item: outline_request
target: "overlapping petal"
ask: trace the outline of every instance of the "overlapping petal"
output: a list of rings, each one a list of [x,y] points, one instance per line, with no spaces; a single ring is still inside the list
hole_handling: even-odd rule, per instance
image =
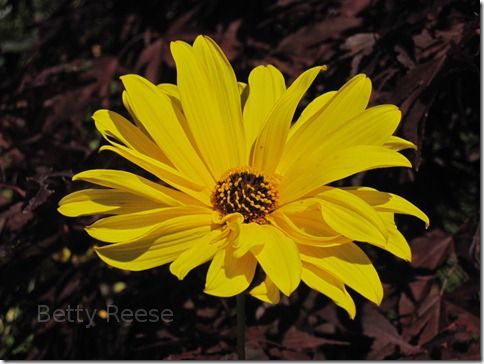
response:
[[[381,146],[387,141],[396,129],[401,117],[401,112],[395,105],[380,105],[368,109],[349,120],[339,128],[330,132],[320,132],[320,139],[317,143],[311,150],[314,155],[319,155],[321,159],[332,154],[336,151],[350,147],[361,145],[370,145]],[[301,154],[298,160],[291,157],[287,156],[285,162],[289,169],[291,161],[300,165],[307,166],[306,158],[306,154]],[[283,165],[279,169],[284,173]],[[313,162],[310,158],[307,162]]]
[[[412,142],[402,138],[395,136],[391,136],[386,142],[385,140],[384,146],[388,148],[393,150],[398,151],[406,149],[412,149],[416,150],[417,146],[413,143]]]
[[[350,295],[347,291],[342,280],[335,277],[326,270],[321,269],[310,263],[303,263],[302,278],[303,282],[313,289],[325,295],[332,300],[339,306],[346,310],[352,319],[355,317],[356,311],[355,303]]]
[[[74,181],[79,180],[85,181],[105,187],[116,189],[131,193],[136,196],[140,196],[160,203],[166,206],[193,205],[200,204],[197,200],[181,192],[154,182],[145,178],[129,172],[117,170],[102,169],[86,170],[71,177]]]
[[[125,108],[128,112],[129,113],[131,118],[138,129],[148,138],[153,141],[152,137],[150,135],[139,120],[135,113],[134,112],[132,107],[126,90],[125,89],[122,93],[122,101]]]
[[[390,212],[380,212],[379,214],[381,218],[385,223],[388,230],[388,240],[386,246],[382,247],[384,249],[394,255],[406,261],[412,261],[412,255],[410,247],[404,236],[400,232],[397,227],[395,223],[394,217],[394,213]]]
[[[214,180],[191,143],[182,126],[170,98],[162,90],[151,83],[147,80],[137,75],[126,75],[121,78],[126,89],[128,98],[133,111],[137,116],[139,120],[158,146],[177,169],[187,177],[194,181],[203,181],[207,187],[213,185]]]
[[[172,164],[159,147],[145,134],[141,130],[119,114],[108,110],[98,110],[92,116],[95,122],[95,125],[97,129],[105,139],[114,145],[123,145],[127,147],[151,158],[156,159],[160,162],[172,167]]]
[[[215,255],[220,248],[218,243],[222,240],[224,240],[224,236],[222,230],[214,230],[193,242],[191,247],[179,255],[170,265],[170,272],[180,280],[182,280],[190,271],[198,266],[207,262]]]
[[[203,204],[210,205],[210,190],[202,184],[198,184],[184,177],[176,170],[162,163],[157,160],[142,154],[133,149],[131,149],[121,146],[114,146],[104,145],[98,150],[103,151],[111,151],[144,169],[168,184],[194,198]]]
[[[280,186],[281,203],[286,203],[297,199],[315,190],[321,186],[347,177],[357,173],[373,169],[393,167],[411,167],[410,161],[400,153],[381,146],[375,146],[359,145],[336,151],[332,154],[326,157],[321,157],[318,152],[314,152],[305,158],[305,163],[298,164],[294,164],[289,171],[285,174]]]
[[[303,123],[291,136],[287,142],[284,155],[278,170],[283,173],[297,160],[302,156],[309,154],[320,146],[326,135],[329,135],[346,123],[346,121],[358,115],[366,109],[369,100],[371,91],[371,82],[366,76],[361,74],[356,76],[349,81],[333,96],[326,102],[321,101],[321,107],[318,112],[312,112],[312,117]]]
[[[76,217],[85,215],[106,214],[126,214],[160,208],[164,205],[156,201],[138,196],[136,196],[131,193],[114,189],[86,189],[74,192],[66,196],[59,201],[59,206],[58,211],[65,216]]]
[[[281,231],[270,225],[261,225],[253,223],[242,225],[239,237],[239,244],[245,252],[247,250],[253,254],[267,275],[271,280],[284,294],[289,295],[294,291],[300,282],[301,272],[301,262],[295,242]]]
[[[266,173],[273,173],[278,165],[285,147],[285,143],[287,138],[295,110],[301,99],[323,67],[313,67],[302,74],[297,78],[278,100],[269,114],[259,135],[256,139],[251,152],[251,165]]]
[[[353,289],[369,300],[379,305],[383,297],[383,287],[376,271],[371,262],[364,252],[355,243],[350,243],[344,245],[325,248],[319,248],[304,246],[299,246],[302,261],[311,264],[320,269],[327,272]]]
[[[234,256],[233,247],[229,244],[226,249],[222,249],[217,252],[212,261],[208,270],[206,279],[205,292],[209,294],[221,297],[228,297],[236,295],[244,291],[248,287],[252,280],[256,269],[257,262],[253,255],[248,253],[239,258]]]
[[[178,41],[171,43],[171,49],[177,68],[177,84],[186,118],[196,144],[199,150],[215,179],[217,179],[229,169],[244,164],[247,155],[244,131],[242,123],[242,114],[238,84],[232,68],[225,56],[218,46],[208,37],[199,36],[195,41],[193,47],[184,42]]]
[[[343,244],[352,241],[335,231],[328,226],[322,218],[320,209],[319,207],[295,214],[289,214],[279,210],[272,214],[269,220],[272,224],[284,232],[299,244],[325,247]]]
[[[311,120],[319,114],[319,113],[324,107],[337,93],[337,91],[329,91],[319,96],[314,99],[306,106],[297,120],[291,127],[288,136],[289,141],[297,131],[307,122]]]
[[[430,222],[428,216],[423,211],[407,200],[400,196],[390,193],[378,191],[374,189],[366,187],[359,187],[355,188],[348,188],[347,191],[362,199],[379,211],[385,211],[409,215],[416,217],[423,221],[428,228]]]
[[[218,233],[205,228],[199,228],[186,229],[163,235],[155,239],[144,239],[132,242],[123,242],[95,248],[97,255],[106,263],[114,267],[122,269],[136,271],[149,269],[172,262],[185,252],[195,246],[204,244],[207,240],[211,238]]]
[[[140,130],[119,114],[106,110],[99,110],[93,116],[97,128],[106,140],[110,142],[112,146],[106,145],[101,147],[99,151],[109,150],[114,152],[133,163],[138,165],[167,183],[189,194],[204,203],[209,205],[209,190],[203,182],[189,179],[176,169],[171,162],[156,144]]]
[[[182,206],[176,207],[161,208],[103,218],[86,227],[88,234],[98,240],[112,243],[137,240],[151,236],[155,237],[164,234],[169,233],[174,230],[182,230],[197,227],[209,227],[213,220],[213,214],[210,209],[194,206]]]
[[[362,199],[344,190],[336,188],[328,188],[316,196],[321,205],[321,210],[322,216],[326,223],[336,231],[342,235],[352,240],[370,242],[381,245],[385,245],[387,238],[387,231],[383,222],[375,209]]]
[[[271,65],[266,66],[258,66],[251,71],[248,81],[248,96],[243,111],[243,120],[246,136],[247,146],[249,152],[253,143],[260,133],[266,122],[269,114],[279,99],[284,93],[286,89],[285,81],[283,76],[279,70]]]
[[[279,303],[280,299],[280,292],[276,285],[272,281],[269,277],[266,277],[265,280],[251,290],[250,293],[252,296],[264,302],[275,304]]]

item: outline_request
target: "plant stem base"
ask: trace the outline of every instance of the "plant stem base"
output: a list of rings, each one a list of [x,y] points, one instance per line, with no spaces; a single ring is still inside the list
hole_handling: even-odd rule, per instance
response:
[[[238,360],[246,360],[245,351],[245,333],[246,325],[245,320],[246,322],[245,311],[245,302],[246,298],[245,294],[242,293],[236,296],[236,305],[237,327],[237,354]]]

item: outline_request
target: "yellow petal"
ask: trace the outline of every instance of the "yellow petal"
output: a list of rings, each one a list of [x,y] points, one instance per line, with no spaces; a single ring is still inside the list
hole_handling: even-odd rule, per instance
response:
[[[106,263],[117,268],[135,271],[148,269],[166,264],[173,261],[184,252],[195,245],[201,243],[211,235],[199,227],[193,229],[186,229],[161,236],[156,239],[150,239],[112,244],[101,247],[96,247],[95,250],[99,257]]]
[[[172,166],[171,164],[162,151],[152,140],[130,122],[122,116],[114,112],[107,110],[99,110],[94,113],[93,118],[95,122],[95,126],[105,139],[114,145],[119,145],[120,142],[127,147],[135,150],[142,154],[158,160],[160,162]]]
[[[176,99],[180,100],[180,94],[177,86],[173,84],[167,83],[161,83],[156,86],[166,94]]]
[[[221,216],[216,213],[216,216],[213,223],[220,225],[224,227],[224,231],[226,234],[229,241],[233,243],[237,240],[240,233],[240,230],[243,223],[244,219],[243,215],[239,213],[231,213],[221,217]],[[243,254],[236,257],[240,258]]]
[[[381,146],[395,131],[401,118],[401,112],[395,105],[379,105],[366,110],[349,120],[338,129],[330,133],[323,131],[319,132],[321,137],[312,148],[307,151],[313,151],[309,155],[309,163],[312,163],[314,156],[319,154],[320,160],[332,154],[339,150],[360,145],[370,145]],[[295,163],[301,166],[308,166],[305,160],[306,156],[305,154],[300,155],[299,159],[294,159],[294,155],[289,154],[284,156],[286,165],[289,163]],[[278,169],[283,173],[285,172],[282,168]]]
[[[280,189],[280,199],[282,204],[292,201],[313,191],[321,186],[347,177],[357,173],[372,169],[392,167],[411,167],[411,164],[406,157],[396,152],[380,146],[368,146],[362,145],[339,150],[324,159],[318,153],[314,153],[305,158],[305,163],[298,164],[294,164],[288,171],[281,182]]]
[[[333,301],[339,306],[346,310],[351,318],[354,319],[356,312],[356,308],[353,299],[347,291],[342,281],[336,278],[324,270],[320,269],[313,265],[308,263],[303,264],[302,277],[303,282],[311,288],[325,295]]]
[[[394,255],[406,261],[412,261],[412,255],[410,247],[405,238],[400,232],[397,227],[394,220],[394,214],[390,212],[379,212],[380,216],[385,223],[388,230],[388,241],[387,245],[382,248]]]
[[[380,245],[385,245],[387,238],[387,230],[376,210],[362,199],[344,190],[337,188],[329,188],[317,195],[318,200],[320,200],[322,217],[327,224],[335,231],[351,240],[370,242]]]
[[[337,91],[329,91],[317,97],[310,102],[304,109],[298,119],[291,128],[288,136],[288,140],[292,138],[295,134],[297,130],[307,122],[317,115],[321,110],[337,93]]]
[[[322,182],[323,185],[349,176],[364,171],[378,168],[399,167],[406,167],[411,168],[411,164],[407,158],[397,152],[389,150],[383,147],[371,146],[359,146],[348,148],[334,154],[322,163],[321,167],[326,168]]]
[[[147,80],[137,75],[124,75],[121,79],[126,89],[131,106],[140,121],[166,156],[181,173],[192,180],[202,180],[207,186],[211,186],[215,183],[213,178],[209,173],[199,156],[190,142],[178,118],[171,99],[160,89]]]
[[[264,281],[255,287],[249,293],[254,297],[260,300],[271,304],[275,304],[279,303],[280,299],[280,291],[270,279],[270,278],[266,277]]]
[[[229,169],[246,163],[245,139],[242,121],[242,112],[238,85],[233,70],[225,56],[218,46],[208,37],[198,36],[192,48],[185,42],[177,41],[171,43],[171,51],[176,64],[177,72],[177,83],[187,121],[197,146],[216,180]]]
[[[408,262],[412,261],[412,255],[410,247],[404,236],[400,232],[396,227],[393,228],[389,228],[389,233],[388,244],[383,248],[392,254]]]
[[[268,225],[258,225],[259,232],[254,238],[263,243],[252,246],[250,250],[257,260],[267,275],[284,294],[289,295],[296,289],[300,281],[301,273],[301,262],[296,245],[293,240],[275,227]]]
[[[167,83],[163,83],[156,86],[169,97],[171,101],[173,109],[175,113],[178,120],[191,144],[196,151],[199,156],[200,152],[198,148],[192,132],[186,119],[185,113],[181,101],[181,96],[178,87],[175,85]],[[203,160],[203,157],[200,158]]]
[[[367,106],[371,92],[371,82],[365,75],[361,74],[354,77],[344,85],[341,88],[328,102],[322,104],[322,106],[318,113],[313,113],[313,116],[294,132],[288,141],[280,170],[283,172],[297,160],[301,157],[310,153],[320,145],[325,135],[329,135],[340,128],[350,119],[361,113]]]
[[[237,226],[238,231],[238,235],[234,245],[234,255],[239,258],[243,256],[252,248],[258,245],[263,245],[265,242],[265,240],[261,238],[261,225],[250,222],[252,223],[244,224],[238,223]]]
[[[183,193],[151,181],[145,178],[129,172],[117,170],[101,169],[89,170],[77,174],[72,177],[72,181],[81,180],[105,187],[112,188],[131,193],[160,203],[167,206],[174,206],[193,203],[194,199]]]
[[[220,249],[219,245],[214,243],[220,239],[223,233],[221,231],[215,230],[205,236],[197,241],[195,241],[191,248],[185,251],[180,255],[170,265],[170,272],[180,280],[181,280],[194,268],[210,260],[216,253],[218,249]]]
[[[126,148],[120,145],[116,147],[105,145],[100,148],[100,151],[111,151],[144,169],[168,184],[192,197],[203,204],[208,206],[211,205],[210,198],[211,191],[203,185],[198,184],[184,177],[176,170],[154,159],[140,153],[133,149]]]
[[[215,296],[224,297],[230,297],[238,294],[242,292],[248,287],[252,280],[255,272],[256,264],[256,260],[249,252],[240,258],[233,256],[233,249],[230,244],[226,248],[218,251],[214,257],[211,263],[207,273],[206,283],[204,292]]]
[[[381,145],[390,138],[397,128],[401,119],[401,111],[394,105],[379,105],[370,108],[364,111],[360,114],[349,120],[340,128],[336,130],[331,134],[328,134],[328,139],[330,139],[333,146],[343,148],[349,146],[361,144],[372,145]]]
[[[364,200],[378,211],[385,211],[409,215],[416,217],[423,221],[427,228],[429,225],[429,218],[423,211],[407,200],[400,196],[390,193],[378,191],[377,190],[365,187],[357,187],[359,188],[345,190]]]
[[[239,92],[241,95],[245,92],[247,85],[247,83],[239,81],[236,83],[238,84]]]
[[[409,141],[399,137],[395,136],[391,136],[386,142],[385,140],[384,146],[388,148],[393,150],[398,151],[406,149],[412,149],[417,150],[417,146],[413,143]]]
[[[304,244],[314,246],[330,246],[343,244],[352,241],[333,231],[324,230],[324,225],[326,225],[322,219],[320,211],[312,211],[306,214],[300,214],[299,219],[293,220],[281,211],[275,211],[269,218],[270,223],[283,231],[299,244]],[[316,212],[316,216],[319,216],[319,220],[312,219],[312,215]],[[301,219],[301,215],[308,218],[306,219]],[[307,233],[309,229],[311,233]]]
[[[349,146],[361,144],[362,145],[381,145],[396,131],[401,119],[401,112],[397,106],[393,105],[378,105],[365,110],[356,116],[349,120],[339,128],[335,130],[330,135],[328,132],[327,136],[334,148],[338,147],[342,149]]]
[[[300,229],[306,234],[327,237],[334,237],[339,234],[333,229],[323,220],[321,212],[321,200],[314,198],[306,198],[280,207],[279,209],[274,212],[276,214],[281,213],[285,215]],[[330,187],[325,187],[325,189],[332,188]]]
[[[146,137],[152,141],[154,141],[153,140],[135,114],[131,105],[130,102],[127,92],[124,90],[122,93],[122,100],[123,104],[130,115],[136,126]]]
[[[383,297],[383,287],[376,271],[371,262],[363,251],[353,243],[343,245],[325,248],[319,248],[304,246],[300,246],[301,258],[304,262],[310,263],[318,268],[327,272],[347,285],[374,303],[380,304]]]
[[[129,241],[140,239],[150,236],[157,236],[174,231],[199,227],[209,227],[213,219],[213,214],[211,210],[200,207],[192,206],[184,206],[180,207],[174,207],[162,208],[127,214],[112,216],[100,219],[84,229],[90,236],[98,240],[111,243]]]
[[[238,85],[240,94],[241,104],[242,110],[244,110],[248,97],[249,91],[248,85],[246,83],[242,82],[238,82]],[[251,150],[247,148],[246,153],[247,153]]]
[[[321,67],[313,67],[299,76],[279,99],[268,116],[260,133],[255,142],[251,153],[252,161],[251,165],[262,171],[269,173],[274,172],[282,156],[293,117],[297,106],[305,93],[321,70]]]
[[[134,195],[128,192],[109,189],[86,189],[74,192],[66,196],[59,201],[59,206],[58,211],[65,216],[76,217],[85,215],[104,214],[126,214],[144,210],[148,210],[163,207],[160,203]]]
[[[285,81],[281,72],[276,68],[271,65],[265,66],[261,65],[253,69],[250,74],[248,80],[249,84],[247,101],[245,104],[243,112],[243,120],[246,136],[247,145],[250,150],[254,141],[260,133],[269,114],[276,103],[281,96],[286,90]]]

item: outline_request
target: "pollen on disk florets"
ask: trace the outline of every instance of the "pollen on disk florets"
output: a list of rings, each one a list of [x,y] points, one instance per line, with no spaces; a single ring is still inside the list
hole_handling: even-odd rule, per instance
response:
[[[277,190],[277,180],[273,177],[268,177],[250,168],[240,169],[232,170],[225,174],[217,183],[212,196],[213,207],[224,215],[232,213],[239,213],[243,215],[246,223],[250,222],[265,223],[266,221],[265,216],[275,210],[277,206],[278,195]]]

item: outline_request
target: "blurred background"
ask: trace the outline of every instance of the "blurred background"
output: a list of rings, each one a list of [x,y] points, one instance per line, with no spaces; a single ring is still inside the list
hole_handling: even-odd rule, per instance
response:
[[[60,197],[83,186],[69,180],[74,173],[91,168],[135,168],[109,152],[96,152],[102,141],[90,116],[100,107],[122,112],[120,74],[139,73],[154,82],[175,82],[176,75],[169,49],[170,40],[192,41],[198,33],[212,36],[224,50],[242,82],[255,65],[271,63],[281,70],[289,82],[310,66],[327,63],[329,71],[320,75],[301,106],[317,95],[336,88],[361,71],[373,80],[372,104],[395,103],[404,111],[398,134],[416,143],[420,150],[404,152],[414,164],[414,170],[394,169],[363,173],[342,183],[364,185],[400,194],[428,213],[432,224],[427,232],[420,221],[403,217],[397,223],[411,244],[414,258],[410,265],[380,250],[364,245],[384,283],[385,299],[379,308],[352,292],[358,307],[355,321],[323,296],[303,286],[275,307],[249,298],[247,310],[247,354],[249,359],[480,359],[480,3],[469,0],[369,0],[187,1],[0,0],[0,359],[235,359],[234,299],[221,299],[202,294],[206,266],[200,267],[181,283],[164,267],[142,272],[130,272],[109,268],[92,253],[93,242],[82,229],[92,218],[67,219],[55,211]],[[108,323],[102,310],[110,304],[132,309],[172,309],[172,323]],[[97,313],[92,328],[83,323],[37,322],[38,305],[47,305],[53,310],[80,307]]]

